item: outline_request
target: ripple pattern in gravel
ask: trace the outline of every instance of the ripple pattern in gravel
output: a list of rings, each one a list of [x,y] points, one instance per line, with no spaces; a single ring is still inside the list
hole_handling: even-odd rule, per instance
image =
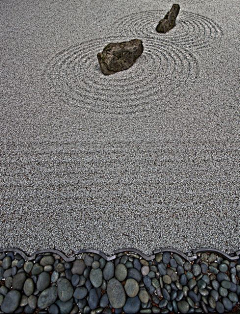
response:
[[[175,27],[169,32],[165,34],[160,34],[156,32],[156,27],[160,19],[162,19],[166,13],[164,10],[151,10],[148,11],[133,13],[118,19],[115,24],[114,29],[127,33],[133,36],[152,38],[159,41],[163,39],[169,41],[175,45],[189,49],[194,50],[200,49],[209,46],[213,42],[220,39],[223,34],[221,27],[216,22],[209,18],[199,14],[180,10]]]
[[[163,102],[170,93],[184,84],[193,83],[196,79],[198,75],[198,62],[194,55],[190,52],[166,41],[162,40],[158,42],[154,40],[148,39],[143,40],[144,48],[144,52],[134,65],[129,69],[110,76],[105,76],[101,73],[97,58],[97,53],[100,52],[107,43],[129,40],[129,38],[115,37],[109,37],[95,40],[92,40],[74,45],[58,53],[47,63],[45,73],[49,84],[49,88],[53,95],[61,98],[66,104],[97,113],[104,113],[122,115],[141,112],[145,112]]]

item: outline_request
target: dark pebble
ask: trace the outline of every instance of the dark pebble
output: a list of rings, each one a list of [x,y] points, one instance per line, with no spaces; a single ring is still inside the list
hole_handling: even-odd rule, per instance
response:
[[[100,305],[99,303],[100,307],[104,308],[108,306],[109,302],[109,300],[107,294],[106,293],[104,294],[103,295],[100,300]]]
[[[114,264],[111,262],[107,262],[104,268],[103,273],[103,278],[108,281],[109,280],[112,278],[113,278],[114,274]]]
[[[130,314],[132,314],[139,313],[140,307],[141,302],[140,301],[138,297],[139,296],[136,296],[132,298],[128,297],[126,302],[123,308],[124,312]]]
[[[39,275],[37,283],[37,290],[42,291],[46,289],[50,284],[50,277],[49,273],[45,272],[43,272]]]
[[[188,313],[189,309],[189,305],[186,301],[182,300],[184,301],[179,301],[177,304],[178,308],[181,314],[182,313]]]
[[[170,301],[170,296],[168,292],[164,287],[162,290],[162,292],[163,298],[167,300],[168,301]]]
[[[39,275],[42,271],[43,273],[44,268],[43,270],[43,266],[42,266],[37,263],[33,265],[32,272],[31,270],[32,275]]]
[[[170,258],[170,266],[174,268],[178,268],[176,267],[178,266],[176,260],[172,258],[171,260]]]
[[[84,287],[79,287],[75,289],[74,294],[73,293],[74,298],[79,299],[79,300],[85,298],[85,297],[88,293],[88,290]]]
[[[54,286],[51,287],[43,291],[40,295],[38,299],[38,306],[40,309],[44,309],[49,306],[53,304],[56,301],[57,297],[57,288]]]
[[[84,260],[80,259],[75,261],[74,262],[71,270],[73,275],[74,274],[82,275],[86,267],[86,266],[84,262]],[[66,268],[66,263],[65,266]]]
[[[49,309],[49,313],[52,314],[59,314],[59,309],[57,305],[53,304],[52,304]]]
[[[142,280],[142,276],[141,274],[137,269],[133,268],[129,268],[128,271],[128,273],[127,278],[131,278],[134,279],[139,282]]]
[[[57,301],[56,302],[57,306],[59,307],[60,311],[61,314],[69,314],[71,311],[73,307],[73,299],[68,300],[67,302],[63,302],[59,300]]]
[[[107,287],[107,292],[110,303],[112,307],[117,308],[122,308],[124,305],[126,301],[126,295],[124,289],[122,285],[117,279],[113,278],[108,282]]]
[[[17,274],[13,277],[12,288],[16,290],[22,290],[23,288],[24,283],[26,279],[26,274],[22,272],[23,273],[19,273]]]
[[[207,273],[208,267],[208,265],[204,263],[201,263],[201,269],[202,273]]]
[[[13,313],[18,307],[20,303],[21,297],[21,295],[19,291],[15,290],[11,290],[11,291],[7,293],[5,297],[1,306],[1,310],[5,313]]]
[[[59,278],[57,282],[57,288],[58,296],[61,302],[66,302],[72,298],[73,294],[73,288],[70,281],[69,280],[64,278]]]
[[[181,301],[184,296],[184,294],[182,290],[179,290],[177,293],[176,301]]]
[[[159,264],[158,265],[158,269],[160,276],[163,276],[167,274],[167,270],[165,264],[161,263]]]
[[[169,252],[164,252],[163,255],[163,262],[164,264],[168,264],[170,261],[171,256]]]
[[[178,265],[177,268],[177,273],[179,276],[185,273],[184,268],[182,266]]]
[[[139,272],[141,269],[141,264],[139,260],[140,259],[135,258],[134,259],[133,264],[135,269],[136,268]]]
[[[74,287],[76,287],[78,284],[80,280],[80,276],[78,274],[74,274],[71,279],[71,282]],[[85,281],[84,282],[85,284]]]
[[[230,279],[227,274],[220,272],[217,274],[217,279],[220,283],[221,282],[224,280],[230,281]]]
[[[91,310],[95,310],[98,306],[99,298],[97,292],[95,288],[94,288],[90,290],[88,300],[88,304],[91,309]]]
[[[188,293],[188,296],[192,299],[194,303],[197,303],[199,300],[198,295],[197,297],[196,293],[194,293],[191,289]]]
[[[162,299],[159,303],[159,307],[161,308],[165,308],[167,305],[168,304],[168,300],[164,299]]]
[[[24,308],[24,314],[33,314],[35,311],[35,309],[33,309],[28,305],[27,304]],[[16,313],[16,312],[17,311],[13,312]]]
[[[216,302],[216,311],[221,314],[222,313],[224,313],[225,309],[224,310],[224,305],[220,302]]]
[[[77,305],[79,309],[83,309],[86,305],[87,304],[87,300],[85,299],[81,299],[83,300],[79,300],[77,303]]]
[[[185,286],[187,283],[187,278],[185,274],[182,274],[180,278],[180,281],[179,281],[181,285]]]
[[[228,311],[232,311],[233,307],[233,305],[231,301],[226,297],[224,297],[222,298],[222,302],[224,306],[224,308]]]

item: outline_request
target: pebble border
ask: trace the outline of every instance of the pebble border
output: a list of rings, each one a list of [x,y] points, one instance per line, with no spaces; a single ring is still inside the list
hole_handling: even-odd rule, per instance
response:
[[[185,254],[177,250],[167,248],[155,251],[149,256],[138,250],[125,248],[114,252],[113,256],[107,256],[103,252],[95,250],[81,250],[68,257],[58,250],[39,250],[29,257],[22,251],[18,249],[0,249],[0,313],[53,314],[74,314],[78,313],[91,314],[104,313],[102,314],[169,313],[240,313],[240,250],[233,254],[227,254],[215,249],[206,248],[194,250],[190,253]]]

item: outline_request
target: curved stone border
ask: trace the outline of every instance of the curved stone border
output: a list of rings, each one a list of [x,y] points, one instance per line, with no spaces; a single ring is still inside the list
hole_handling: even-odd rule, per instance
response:
[[[177,250],[169,248],[163,248],[154,251],[152,255],[147,255],[139,250],[132,248],[125,248],[114,251],[113,255],[109,256],[99,250],[85,249],[73,252],[72,256],[68,256],[56,249],[36,251],[33,255],[29,256],[19,249],[15,248],[0,249],[0,313],[63,313],[67,314],[84,313],[101,313],[106,314],[117,313],[170,313],[230,313],[240,311],[240,251],[231,254],[227,254],[216,249],[206,248],[197,249],[185,254]]]

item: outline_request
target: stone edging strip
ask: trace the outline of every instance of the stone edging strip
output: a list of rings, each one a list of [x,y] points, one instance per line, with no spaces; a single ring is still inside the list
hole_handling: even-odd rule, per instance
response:
[[[85,249],[74,252],[71,256],[67,256],[58,250],[53,249],[36,251],[33,255],[29,256],[19,249],[15,248],[0,249],[0,313],[73,314],[77,313],[92,314],[99,314],[124,313],[129,314],[140,313],[144,314],[153,313],[240,313],[240,251],[229,254],[220,251],[216,249],[206,248],[197,249],[187,253],[183,253],[175,249],[165,248],[153,251],[152,255],[147,255],[137,249],[125,248],[114,251],[113,255],[109,256],[98,250]]]

